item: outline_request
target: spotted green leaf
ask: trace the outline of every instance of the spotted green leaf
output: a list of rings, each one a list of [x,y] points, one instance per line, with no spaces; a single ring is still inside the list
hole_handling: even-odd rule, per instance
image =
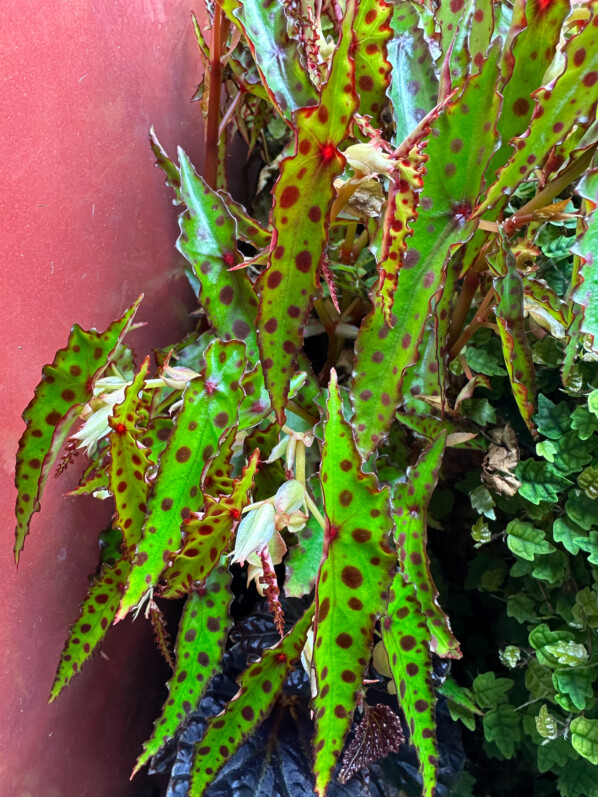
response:
[[[434,299],[441,294],[452,249],[470,237],[474,229],[467,220],[482,189],[485,166],[496,144],[495,122],[500,104],[496,88],[498,50],[495,46],[479,74],[468,79],[461,94],[443,111],[432,125],[426,152],[429,159],[418,210],[418,214],[403,262],[394,299],[392,329],[385,323],[382,305],[379,299],[362,324],[356,343],[355,374],[351,390],[354,411],[359,420],[357,443],[363,455],[369,454],[386,436],[401,398],[402,378],[405,369],[414,362]]]
[[[438,747],[436,737],[435,712],[436,698],[430,681],[431,661],[430,646],[431,638],[422,607],[417,598],[413,584],[405,582],[402,574],[397,574],[393,582],[386,616],[381,625],[383,642],[388,654],[389,662],[401,708],[405,715],[410,732],[410,741],[415,746],[420,764],[420,770],[423,780],[423,797],[433,797],[437,780]]]
[[[465,423],[460,423],[446,417],[442,419],[431,416],[421,415],[414,415],[407,413],[398,413],[397,418],[400,423],[430,441],[438,437],[445,430],[447,434],[447,446],[478,450],[485,450],[486,444],[484,440],[480,438],[469,439],[461,438],[460,436],[473,433],[471,426]]]
[[[226,565],[218,565],[211,573],[202,587],[188,595],[180,622],[175,650],[176,662],[174,671],[168,684],[169,696],[164,704],[160,718],[156,721],[151,738],[145,744],[134,769],[133,775],[160,749],[168,738],[172,738],[187,714],[196,707],[213,676],[220,670],[224,646],[231,624],[229,608],[232,598],[230,587],[231,578]]]
[[[82,407],[92,396],[93,386],[107,366],[111,357],[129,329],[142,296],[123,315],[101,334],[95,330],[85,331],[78,324],[73,327],[66,347],[58,351],[52,364],[43,366],[41,381],[36,388],[34,397],[22,415],[27,427],[20,439],[16,461],[15,484],[18,491],[16,506],[17,523],[15,537],[14,555],[17,562],[29,529],[32,515],[40,510],[40,502],[47,478],[72,425],[79,415]]]
[[[389,23],[392,13],[392,6],[384,0],[360,0],[354,21],[355,46],[353,54],[355,65],[355,83],[359,99],[359,114],[371,117],[374,127],[378,128],[383,126],[381,113],[386,103],[386,91],[389,85],[391,66],[387,58],[387,46],[393,34]]]
[[[161,417],[155,417],[150,420],[140,439],[141,444],[145,446],[148,450],[148,455],[150,460],[153,464],[157,464],[164,449],[165,449],[173,427],[173,422],[171,418]]]
[[[109,492],[109,486],[108,461],[103,459],[99,466],[96,461],[92,462],[85,470],[77,487],[66,494],[68,495],[91,495],[97,491],[104,491]]]
[[[402,159],[393,173],[393,180],[389,186],[388,196],[383,225],[378,267],[380,283],[377,295],[380,299],[386,325],[393,326],[392,314],[393,300],[407,246],[407,239],[413,232],[412,225],[417,217],[417,207],[423,184],[422,175],[426,158],[422,151],[423,147],[418,143],[408,155]]]
[[[542,83],[544,75],[552,60],[559,40],[562,24],[570,10],[570,3],[566,0],[552,0],[546,3],[539,0],[515,0],[512,21],[503,52],[502,74],[504,106],[497,125],[501,138],[501,144],[492,158],[488,169],[489,175],[494,175],[497,169],[504,165],[512,154],[511,139],[524,133],[528,126],[534,107],[531,95]]]
[[[74,675],[78,673],[105,636],[114,619],[119,602],[130,568],[130,563],[124,557],[112,567],[104,566],[99,576],[91,587],[83,604],[78,618],[71,627],[67,641],[61,657],[51,692],[50,702],[55,700]]]
[[[245,367],[245,346],[236,340],[224,343],[216,339],[205,352],[206,368],[201,376],[187,383],[183,396],[183,405],[176,418],[171,436],[160,459],[157,477],[147,505],[147,515],[142,538],[137,548],[127,588],[122,600],[118,615],[119,621],[139,601],[147,590],[155,585],[165,565],[164,553],[180,550],[182,542],[181,523],[202,506],[201,478],[206,468],[218,449],[220,441],[237,422],[239,405],[242,395],[240,383]]]
[[[511,384],[512,391],[521,415],[532,435],[536,436],[536,429],[532,417],[534,411],[535,375],[531,347],[526,334],[523,306],[523,286],[521,277],[516,267],[515,258],[505,240],[501,238],[497,254],[497,269],[501,274],[494,279],[494,288],[498,299],[495,311],[496,320],[502,345],[505,364]]]
[[[438,593],[431,574],[427,548],[427,509],[437,482],[445,447],[446,435],[443,431],[419,458],[416,465],[408,469],[406,483],[396,482],[393,487],[393,502],[397,544],[401,569],[406,582],[414,585],[418,601],[422,607],[431,636],[431,650],[439,656],[457,658],[461,656],[458,642],[452,633],[448,619],[438,604]]]
[[[115,407],[108,422],[112,430],[109,440],[110,461],[109,472],[109,483],[115,504],[114,526],[120,529],[123,535],[124,549],[128,557],[133,555],[136,545],[139,541],[146,515],[146,504],[149,486],[145,479],[150,463],[147,449],[140,446],[138,440],[142,432],[137,428],[141,395],[149,367],[149,357],[147,357],[131,385],[125,391],[124,401]]]
[[[353,42],[352,25],[355,9],[355,0],[349,0],[343,24],[343,32],[334,54],[329,79],[323,87],[319,106],[299,110],[295,115],[296,133],[294,154],[282,161],[280,176],[274,190],[274,204],[272,212],[273,237],[268,266],[256,283],[260,299],[258,322],[258,338],[265,379],[279,423],[283,422],[290,381],[302,341],[302,331],[319,284],[318,274],[321,257],[327,242],[330,208],[335,195],[333,181],[343,170],[345,158],[337,149],[347,136],[357,104],[354,82],[354,62],[349,56]]]
[[[596,13],[598,2],[594,1],[586,5],[592,16],[580,33],[570,37],[563,48],[563,68],[558,76],[534,91],[532,95],[535,104],[529,127],[525,132],[516,136],[511,142],[515,150],[489,189],[485,198],[476,211],[475,216],[480,215],[496,205],[505,196],[510,196],[521,182],[542,164],[553,146],[561,142],[575,124],[587,124],[593,120],[598,102],[598,30]],[[522,68],[527,68],[527,62]]]
[[[255,335],[255,316],[257,302],[251,283],[244,270],[230,272],[229,268],[238,264],[241,259],[236,243],[236,224],[222,197],[211,189],[197,174],[183,150],[179,149],[180,192],[187,209],[179,218],[181,233],[177,242],[177,248],[189,262],[199,283],[199,299],[205,310],[206,316],[215,334],[225,341],[235,339],[246,342],[247,348],[247,358],[253,365],[257,359],[257,347]]]
[[[334,767],[346,737],[370,656],[376,619],[384,609],[396,559],[387,542],[391,526],[388,488],[378,489],[374,475],[362,473],[360,460],[350,425],[344,420],[336,373],[332,370],[324,434],[321,477],[326,523],[324,539],[324,558],[320,568],[316,590],[317,617],[314,634],[314,656],[318,693],[313,702],[315,714],[315,755],[316,793],[321,797],[326,793]]]
[[[392,66],[391,83],[388,94],[393,106],[394,118],[396,127],[395,144],[399,144],[408,136],[427,113],[435,106],[438,93],[438,82],[435,72],[433,59],[421,25],[419,15],[423,10],[407,1],[395,6],[391,24],[394,35],[388,46],[388,59]]]
[[[577,187],[577,193],[582,197],[582,201],[585,212],[585,229],[577,240],[573,251],[580,260],[580,279],[573,292],[572,299],[583,307],[583,315],[580,322],[580,328],[582,333],[590,335],[593,349],[598,349],[598,305],[596,253],[598,249],[598,216],[595,211],[598,204],[598,169],[594,169],[587,174]]]
[[[388,95],[392,103],[396,128],[395,144],[400,144],[435,105],[438,95],[438,80],[434,68],[434,62],[418,15],[424,11],[417,6],[406,1],[395,7],[391,22],[394,35],[388,46],[388,59],[392,65],[391,82]]]
[[[249,215],[245,207],[241,204],[233,200],[231,196],[226,191],[220,190],[217,193],[223,200],[229,212],[236,221],[237,229],[237,238],[250,244],[260,251],[270,245],[272,232],[264,227]]]
[[[185,543],[182,549],[173,559],[171,565],[165,573],[165,585],[161,593],[166,598],[180,597],[192,590],[195,584],[202,582],[216,565],[220,556],[226,549],[233,530],[241,517],[241,512],[248,502],[247,494],[252,488],[260,451],[256,449],[238,480],[233,481],[233,488],[230,496],[224,496],[218,501],[209,500],[206,495],[206,507],[202,519],[189,519],[185,521]]]
[[[310,81],[307,70],[302,62],[306,54],[298,52],[298,41],[289,35],[289,21],[285,4],[277,2],[272,3],[261,0],[225,0],[221,5],[231,21],[240,28],[248,43],[268,95],[282,116],[291,124],[294,112],[301,108],[314,105],[317,100],[316,92]]]
[[[313,616],[313,607],[308,609],[290,632],[274,647],[264,651],[260,659],[246,669],[239,679],[239,692],[226,706],[221,714],[209,720],[202,740],[195,746],[189,797],[201,797],[220,769],[270,712],[279,695],[286,677],[293,664],[300,657]]]
[[[231,460],[234,454],[234,446],[238,429],[234,425],[220,442],[219,447],[214,457],[209,463],[202,480],[202,489],[204,496],[209,496],[216,498],[221,495],[229,495],[233,489],[234,481],[232,477],[233,467]]]

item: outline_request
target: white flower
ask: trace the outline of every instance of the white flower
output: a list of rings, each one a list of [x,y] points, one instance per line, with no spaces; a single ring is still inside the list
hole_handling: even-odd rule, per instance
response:
[[[87,418],[83,426],[71,438],[79,441],[78,448],[85,448],[88,456],[92,455],[99,441],[111,431],[108,421],[114,410],[114,406],[124,401],[125,387],[120,389],[102,394],[86,405],[81,414],[81,418]]]

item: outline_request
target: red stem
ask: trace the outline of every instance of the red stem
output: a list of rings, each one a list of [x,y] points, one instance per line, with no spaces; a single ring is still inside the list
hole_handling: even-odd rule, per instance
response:
[[[214,9],[214,15],[210,48],[209,84],[208,111],[205,142],[206,154],[204,173],[205,180],[211,188],[216,189],[218,169],[219,154],[218,150],[219,138],[220,108],[222,73],[221,56],[223,27],[222,10],[217,3]]]

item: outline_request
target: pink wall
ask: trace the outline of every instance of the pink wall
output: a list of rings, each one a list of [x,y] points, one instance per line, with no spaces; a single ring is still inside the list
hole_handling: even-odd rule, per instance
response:
[[[188,103],[201,75],[190,19],[191,0],[40,0],[3,0],[0,33],[0,151],[2,166],[0,337],[2,341],[0,471],[2,607],[0,611],[0,695],[0,797],[124,797],[154,794],[153,782],[143,774],[129,785],[128,776],[164,697],[158,686],[165,676],[145,621],[125,621],[112,631],[104,648],[108,660],[97,655],[52,707],[47,699],[62,646],[97,559],[97,533],[109,519],[109,508],[90,499],[61,497],[74,483],[75,471],[47,485],[40,515],[35,516],[17,574],[12,560],[14,492],[12,476],[16,448],[23,426],[20,415],[30,398],[43,366],[66,341],[72,322],[102,329],[143,291],[146,298],[137,317],[151,325],[129,337],[139,355],[177,339],[185,328],[187,310],[194,305],[174,245],[177,233],[176,213],[146,140],[151,123],[170,154],[180,143],[197,163],[201,152],[200,105]]]

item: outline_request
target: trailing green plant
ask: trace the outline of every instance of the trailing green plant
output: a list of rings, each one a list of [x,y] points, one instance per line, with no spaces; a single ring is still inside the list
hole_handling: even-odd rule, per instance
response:
[[[247,567],[247,587],[265,597],[281,639],[241,674],[238,693],[207,725],[193,756],[189,794],[200,797],[272,710],[293,667],[305,666],[312,687],[314,791],[326,795],[349,734],[355,734],[339,773],[342,782],[403,741],[392,709],[368,704],[367,685],[376,679],[395,694],[418,757],[424,796],[434,795],[439,777],[435,709],[439,696],[470,731],[481,725],[484,755],[548,773],[544,795],[556,786],[564,797],[598,794],[598,646],[598,397],[594,254],[598,247],[597,205],[598,1],[571,6],[566,0],[413,2],[376,0],[222,0],[210,7],[210,35],[194,25],[206,73],[197,95],[205,115],[206,169],[200,177],[182,149],[172,161],[151,130],[151,147],[181,210],[178,242],[202,312],[196,331],[137,368],[125,341],[140,300],[102,334],[74,327],[66,346],[47,367],[28,407],[17,459],[17,529],[15,551],[17,561],[49,475],[67,438],[60,472],[82,447],[89,461],[76,493],[113,501],[112,529],[101,534],[101,567],[69,635],[50,695],[54,700],[101,643],[111,625],[141,611],[154,626],[158,645],[173,669],[167,702],[134,768],[137,772],[176,734],[220,670],[231,627],[231,578]],[[233,133],[239,133],[264,165],[248,211],[227,193],[226,150]],[[185,598],[174,651],[169,646],[160,601]],[[286,633],[282,594],[304,600],[305,613]],[[480,758],[472,741],[467,772],[454,793],[469,794]],[[440,684],[432,676],[436,659],[454,660],[453,674]],[[492,622],[476,626],[472,605]]]

